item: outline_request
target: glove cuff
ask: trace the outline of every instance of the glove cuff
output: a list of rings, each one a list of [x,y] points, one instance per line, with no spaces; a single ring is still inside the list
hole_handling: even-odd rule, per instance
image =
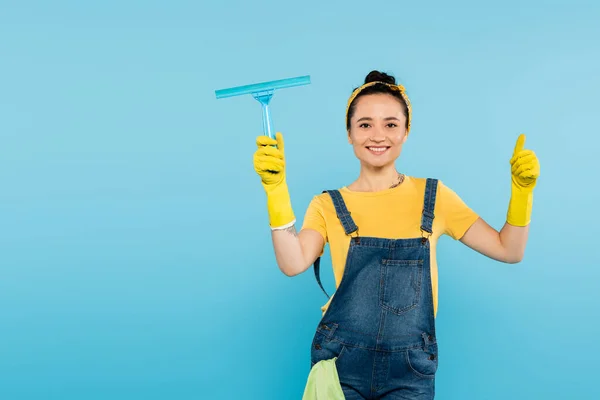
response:
[[[271,229],[284,229],[294,225],[296,219],[292,208],[290,195],[288,189],[287,184],[284,182],[267,191],[267,208],[269,216],[269,221]]]
[[[523,227],[529,225],[531,221],[532,206],[533,200],[533,191],[531,190],[518,188],[514,184],[512,187],[507,216],[507,221],[510,225]]]

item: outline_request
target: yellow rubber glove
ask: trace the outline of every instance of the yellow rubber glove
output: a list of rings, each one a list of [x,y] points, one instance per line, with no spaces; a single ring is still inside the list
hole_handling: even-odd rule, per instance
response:
[[[511,196],[507,216],[507,222],[512,225],[517,226],[525,226],[530,224],[533,199],[533,191],[540,173],[540,167],[538,159],[533,150],[524,150],[525,139],[525,135],[521,134],[517,140],[512,158],[510,159],[512,180]]]
[[[276,140],[272,139],[267,136],[258,136],[256,141],[258,148],[254,155],[254,166],[255,170],[260,177],[267,196],[267,206],[271,229],[282,229],[291,226],[295,223],[296,219],[291,205],[291,201],[286,181],[285,170],[284,143],[282,133],[276,132]]]

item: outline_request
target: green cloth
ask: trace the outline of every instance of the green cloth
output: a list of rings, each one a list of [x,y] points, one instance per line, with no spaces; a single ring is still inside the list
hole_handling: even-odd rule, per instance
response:
[[[336,366],[336,358],[325,360],[323,360],[317,363],[311,368],[307,381],[304,393],[302,400],[344,400],[345,398],[340,384]]]

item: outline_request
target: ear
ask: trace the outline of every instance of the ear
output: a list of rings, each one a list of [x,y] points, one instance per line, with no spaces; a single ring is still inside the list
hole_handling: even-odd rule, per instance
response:
[[[406,141],[408,137],[408,133],[405,133],[405,134],[402,140],[402,143],[403,145]]]
[[[348,129],[347,133],[348,143],[351,144],[352,144],[352,140],[350,135],[350,131]]]

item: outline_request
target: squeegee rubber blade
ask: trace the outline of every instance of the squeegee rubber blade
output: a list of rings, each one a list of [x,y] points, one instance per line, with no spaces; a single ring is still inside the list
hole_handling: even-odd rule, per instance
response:
[[[298,86],[310,84],[310,75],[284,79],[259,83],[240,86],[218,90],[215,91],[217,99],[255,93],[257,92],[273,90]]]

